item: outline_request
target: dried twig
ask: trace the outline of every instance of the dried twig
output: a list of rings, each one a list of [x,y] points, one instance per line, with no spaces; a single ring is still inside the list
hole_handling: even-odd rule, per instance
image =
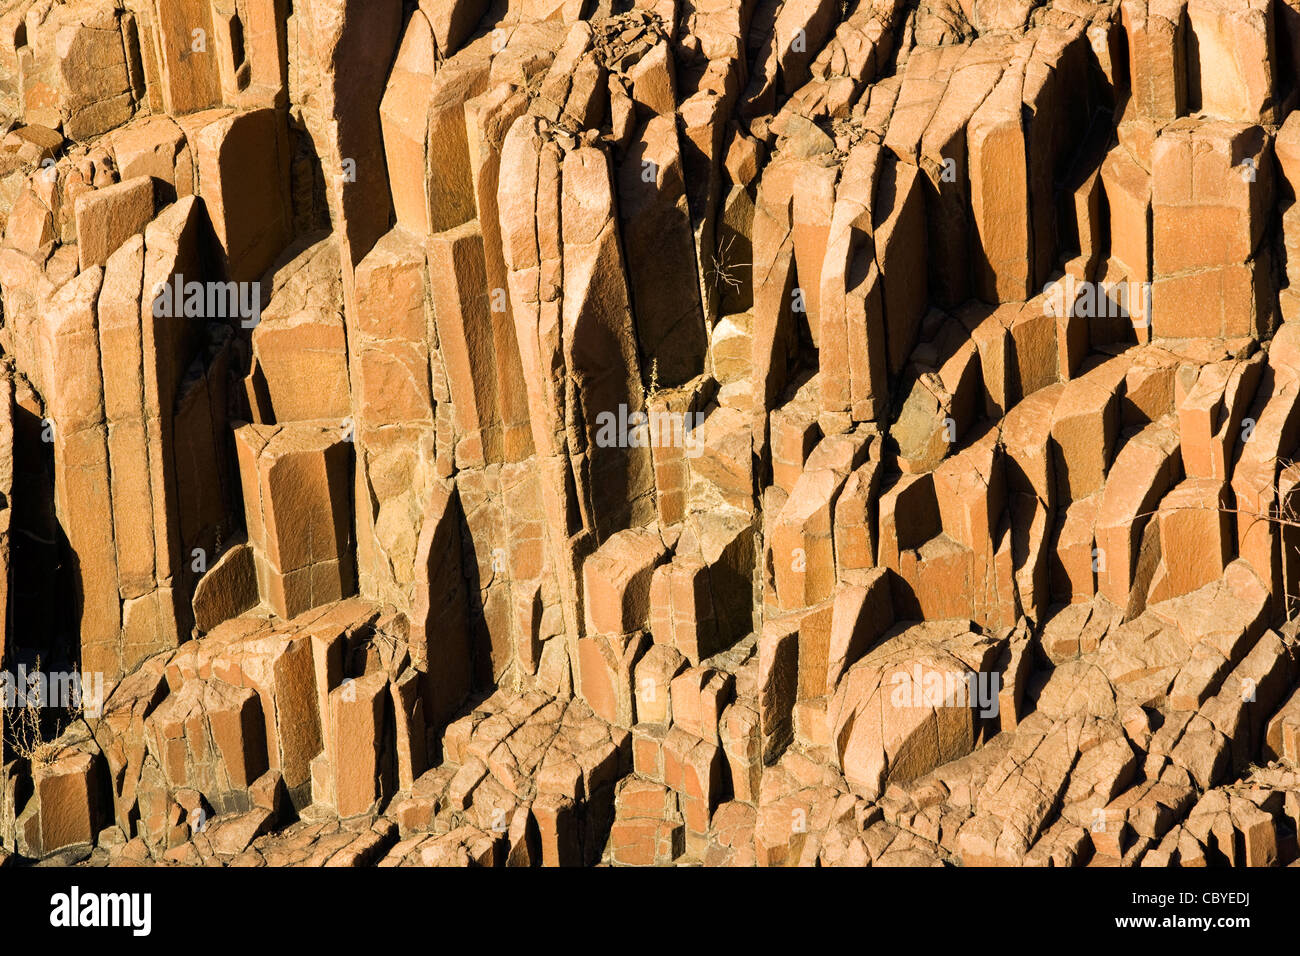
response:
[[[58,738],[65,729],[78,719],[84,717],[84,697],[68,705],[69,719],[61,726],[56,725],[54,734],[47,740],[42,733],[42,709],[46,702],[39,695],[32,692],[32,676],[41,673],[41,660],[38,656],[27,688],[23,689],[23,705],[11,711],[10,719],[5,723],[5,736],[13,752],[33,766],[47,766],[52,764],[62,749],[57,742]]]

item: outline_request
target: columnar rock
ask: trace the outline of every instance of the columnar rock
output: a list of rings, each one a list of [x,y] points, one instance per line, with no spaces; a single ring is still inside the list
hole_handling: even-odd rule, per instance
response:
[[[352,421],[356,458],[354,502],[359,583],[362,591],[397,603],[407,601],[421,514],[425,507],[434,470],[435,401],[446,401],[446,386],[433,377],[432,348],[424,251],[418,243],[397,229],[384,236],[356,269],[357,307],[344,318],[347,348],[343,363],[356,408],[348,407],[346,417]]]
[[[134,17],[119,6],[84,1],[33,10],[24,25],[23,42],[15,49],[22,99],[18,112],[26,123],[65,128],[66,135],[78,139],[90,139],[128,120],[143,97],[144,78],[138,73],[138,34]]]
[[[678,287],[681,277],[693,277],[696,267],[677,131],[673,119],[656,115],[635,132],[618,175],[618,203],[637,333],[643,363],[650,366],[660,386],[678,386],[704,370],[705,330],[697,289]]]
[[[412,611],[411,655],[413,664],[426,672],[424,695],[426,720],[436,727],[448,721],[472,687],[471,653],[467,602],[461,564],[462,550],[458,518],[459,504],[449,489],[440,488],[431,496],[429,509],[425,516],[417,556],[415,595]]]
[[[288,57],[320,80],[309,89],[294,88],[291,74],[291,99],[304,105],[306,123],[317,148],[331,220],[340,228],[345,294],[350,298],[352,269],[386,230],[391,203],[377,108],[383,93],[387,70],[399,43],[401,8],[392,0],[367,5],[356,0],[312,0],[294,7],[289,36],[294,46]]]
[[[104,418],[103,384],[100,378],[95,306],[104,271],[95,267],[64,287],[47,316],[43,379],[48,383],[59,383],[49,396],[48,413],[54,424],[55,478],[56,504],[62,526],[70,530],[69,545],[78,556],[82,655],[93,669],[121,673],[122,662],[117,659],[117,637],[121,628],[121,609],[116,591],[118,576],[111,512],[99,505],[109,493],[110,478]]]
[[[12,0],[0,12],[0,399],[0,862],[201,865],[1292,865],[1300,810],[1294,612],[1300,597],[1300,355],[1292,328],[1300,314],[1300,121],[1295,120],[1300,0],[905,0],[595,4],[566,0],[298,0]],[[20,700],[10,675],[39,669],[49,701]]]
[[[256,281],[290,240],[290,211],[288,201],[288,145],[283,114],[271,108],[244,112],[206,111],[181,121],[194,150],[196,192],[202,196],[219,246],[222,271],[236,281]]]
[[[235,430],[249,539],[254,551],[259,591],[263,601],[282,619],[292,619],[304,611],[351,595],[355,579],[351,526],[347,514],[353,449],[336,424],[304,422],[283,425],[242,425]]]
[[[251,327],[253,362],[248,388],[250,408],[264,425],[318,419],[334,419],[341,424],[350,417],[347,339],[344,326],[338,243],[325,239],[304,249],[290,248],[298,254],[274,271],[274,279],[263,304],[259,287],[255,316],[239,317],[240,327]]]
[[[1272,310],[1271,252],[1261,240],[1272,194],[1271,145],[1266,131],[1258,126],[1185,118],[1166,126],[1155,144],[1152,163],[1152,258],[1155,280],[1152,287],[1152,331],[1157,337],[1250,336],[1268,327]],[[1217,221],[1215,244],[1185,242],[1189,222]],[[1190,307],[1196,302],[1194,318]]]

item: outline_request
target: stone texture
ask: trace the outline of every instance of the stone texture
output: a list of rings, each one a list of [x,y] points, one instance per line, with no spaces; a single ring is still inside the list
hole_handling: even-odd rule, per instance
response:
[[[1300,798],[1295,608],[1300,600],[1300,292],[1300,127],[1295,119],[1300,7],[1295,0],[984,0],[586,5],[570,0],[213,0],[18,0],[0,12],[0,427],[0,663],[50,672],[75,661],[96,697],[34,717],[20,705],[0,709],[0,864],[279,866],[1294,865]]]

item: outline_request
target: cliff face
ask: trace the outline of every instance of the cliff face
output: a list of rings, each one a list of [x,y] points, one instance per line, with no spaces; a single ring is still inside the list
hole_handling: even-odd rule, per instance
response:
[[[4,608],[0,859],[234,864],[1287,864],[1297,856],[1300,702],[1292,611],[1300,592],[1296,449],[1300,442],[1300,127],[1300,0],[495,0],[3,0],[0,4],[0,352],[0,603]]]

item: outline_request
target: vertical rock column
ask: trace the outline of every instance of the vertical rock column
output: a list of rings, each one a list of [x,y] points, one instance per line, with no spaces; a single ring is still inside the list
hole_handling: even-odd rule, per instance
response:
[[[502,176],[498,191],[504,259],[509,273],[510,298],[532,413],[533,440],[539,460],[547,545],[559,582],[565,629],[570,639],[570,661],[576,660],[576,640],[582,633],[577,568],[594,544],[626,526],[645,523],[653,518],[652,473],[648,448],[602,447],[595,441],[601,414],[633,413],[642,409],[641,379],[621,253],[618,244],[608,159],[597,149],[549,137],[543,121],[524,115],[512,127],[502,148]]]
[[[260,596],[281,619],[289,620],[312,608],[337,600],[353,592],[354,558],[351,546],[350,513],[351,447],[334,423],[299,422],[281,426],[243,425],[235,433],[250,544],[253,548]]]
[[[80,632],[82,665],[88,672],[101,672],[115,680],[123,674],[117,637],[121,626],[117,562],[111,509],[104,506],[111,493],[102,382],[100,374],[96,303],[104,272],[96,266],[64,286],[50,304],[43,329],[43,377],[47,384],[47,414],[54,424],[55,498],[58,518],[74,560],[72,571],[81,597],[75,612]]]

